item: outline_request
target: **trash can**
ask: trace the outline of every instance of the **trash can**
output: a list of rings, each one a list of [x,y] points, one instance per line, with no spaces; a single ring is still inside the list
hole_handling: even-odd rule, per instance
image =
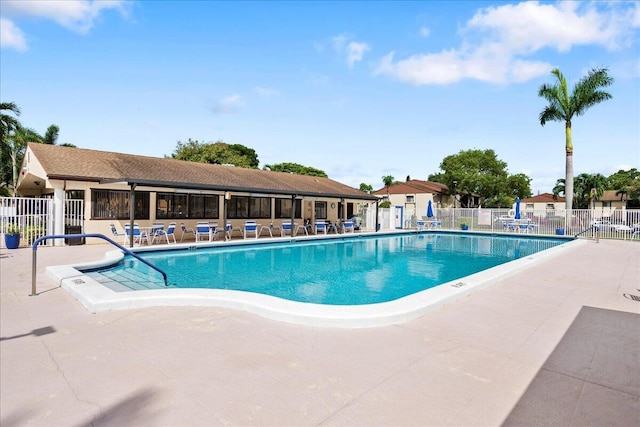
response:
[[[70,234],[82,234],[82,228],[81,226],[77,226],[67,225],[65,228],[65,234],[69,235]],[[85,238],[83,237],[79,237],[77,238],[66,238],[65,240],[65,244],[70,245],[81,245],[85,244]]]

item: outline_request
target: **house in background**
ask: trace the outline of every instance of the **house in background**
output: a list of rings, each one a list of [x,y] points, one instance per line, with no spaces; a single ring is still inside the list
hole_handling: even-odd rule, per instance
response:
[[[564,212],[565,208],[565,198],[559,196],[555,198],[553,194],[549,193],[542,193],[532,197],[521,199],[521,209],[528,212],[552,212],[556,211],[560,212]],[[541,216],[539,213],[535,215]]]
[[[441,208],[453,207],[453,198],[445,184],[419,180],[411,180],[404,182],[398,182],[394,184],[387,189],[386,187],[373,192],[372,195],[379,197],[383,201],[388,200],[392,207],[401,208],[401,213],[395,214],[401,216],[404,221],[414,221],[425,216],[429,200],[431,200],[434,209]]]
[[[121,231],[126,223],[135,221],[146,227],[156,221],[184,223],[193,228],[199,220],[213,221],[223,224],[227,221],[240,228],[248,219],[277,226],[283,222],[293,220],[300,223],[305,220],[326,219],[335,222],[358,214],[358,206],[374,206],[379,198],[328,178],[309,176],[161,158],[150,157],[35,143],[30,143],[26,149],[17,188],[19,195],[53,198],[54,224],[48,224],[47,229],[56,234],[64,234],[69,212],[64,212],[67,200],[81,200],[81,232],[111,235],[110,224],[115,223]]]
[[[623,221],[626,217],[625,213],[626,211],[629,198],[627,194],[616,194],[617,190],[605,190],[601,196],[595,200],[594,206],[590,206],[590,208],[595,208],[595,216],[599,218],[606,219],[618,222]]]
[[[600,198],[597,198],[595,204],[596,209],[607,209],[605,208],[614,209],[625,209],[629,200],[628,194],[615,194],[618,192],[615,190],[605,190]]]

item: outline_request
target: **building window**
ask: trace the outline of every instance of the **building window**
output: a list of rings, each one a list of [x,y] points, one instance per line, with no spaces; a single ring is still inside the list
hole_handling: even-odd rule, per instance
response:
[[[529,210],[533,210],[534,208],[534,204],[532,203],[526,203],[526,209]]]
[[[218,219],[220,214],[219,203],[219,195],[189,195],[188,202],[188,214],[190,218]]]
[[[546,205],[546,209],[549,210],[554,210],[555,208],[555,207],[554,203],[547,203]]]
[[[415,203],[415,196],[413,195],[407,195],[406,198],[406,203]]]
[[[156,201],[156,219],[180,219],[191,218],[214,219],[219,218],[219,195],[192,195],[176,193],[158,193]]]
[[[326,219],[327,217],[327,202],[315,202],[315,218],[320,219]]]
[[[92,219],[130,219],[130,192],[121,190],[100,190],[94,189],[92,192]],[[136,219],[149,219],[150,215],[150,197],[149,192],[141,192],[135,191],[135,202],[134,215]]]
[[[290,219],[292,212],[291,213],[292,204],[291,199],[277,198],[275,200],[275,218],[280,219]],[[295,202],[295,218],[302,218],[302,201],[298,198]]]
[[[271,218],[271,205],[270,198],[264,197],[232,196],[227,205],[227,217],[230,219],[246,219],[250,218],[254,219],[265,218]]]
[[[187,201],[188,199],[186,194],[166,193],[157,193],[156,204],[156,219],[177,219],[188,218],[188,205]]]
[[[84,195],[85,191],[83,190],[67,190],[65,194],[65,198],[68,200],[84,200]]]
[[[612,202],[610,201],[602,201],[602,207],[607,208],[611,208],[612,206]]]

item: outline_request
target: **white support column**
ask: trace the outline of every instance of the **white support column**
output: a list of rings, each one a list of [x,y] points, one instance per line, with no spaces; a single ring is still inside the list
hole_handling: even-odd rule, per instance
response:
[[[65,193],[63,188],[55,188],[54,191],[53,210],[54,208],[54,234],[59,235],[64,234],[64,197]],[[55,243],[53,244],[56,246],[64,246],[64,239],[53,239]]]

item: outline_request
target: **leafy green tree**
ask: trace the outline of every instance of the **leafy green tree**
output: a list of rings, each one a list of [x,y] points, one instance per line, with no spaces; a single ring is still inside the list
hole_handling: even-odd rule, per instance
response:
[[[573,117],[582,115],[591,107],[606,100],[611,99],[612,95],[600,89],[613,85],[613,78],[609,76],[607,68],[593,69],[574,86],[573,91],[569,93],[567,81],[561,72],[556,68],[551,72],[556,78],[554,85],[544,84],[539,88],[538,95],[547,100],[548,104],[540,114],[539,119],[542,126],[551,121],[563,121],[565,125],[565,140],[566,162],[565,179],[566,187],[566,209],[570,210],[573,206],[573,160],[572,121]]]
[[[471,150],[461,151],[457,154],[445,157],[440,165],[441,172],[429,175],[428,180],[442,183],[453,189],[456,180],[456,193],[461,196],[460,200],[462,207],[470,207],[474,196],[479,196],[481,205],[488,207],[507,207],[512,205],[516,197],[524,198],[531,196],[530,183],[530,178],[523,174],[509,175],[506,162],[500,160],[492,149],[485,150],[473,149]]]
[[[640,180],[640,172],[637,168],[632,168],[628,170],[620,170],[611,175],[607,179],[609,185],[609,189],[619,189],[625,186],[633,185],[634,181]]]
[[[616,195],[620,197],[621,200],[627,199],[627,207],[632,208],[640,208],[640,172],[635,168],[626,171],[624,170],[620,170],[608,177],[609,189],[616,191]]]
[[[283,163],[265,165],[263,169],[267,170],[304,175],[322,177],[328,177],[328,175],[323,171],[319,169],[307,166],[302,165],[295,163],[285,162]]]
[[[373,186],[369,184],[363,183],[361,183],[359,187],[359,190],[369,194],[373,191]]]
[[[239,144],[228,144],[220,141],[213,143],[202,143],[196,140],[189,139],[187,142],[178,142],[175,150],[170,157],[175,159],[214,164],[229,164],[245,168],[257,169],[259,164],[258,157],[255,150]]]

